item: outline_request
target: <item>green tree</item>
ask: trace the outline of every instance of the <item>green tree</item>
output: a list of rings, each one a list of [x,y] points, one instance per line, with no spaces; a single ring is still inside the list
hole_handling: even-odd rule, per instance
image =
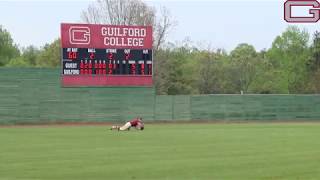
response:
[[[309,60],[311,60],[308,65],[310,65],[310,69],[313,70],[315,70],[320,69],[320,32],[318,31],[317,30],[314,34],[313,41],[313,43],[311,47],[312,58]]]
[[[197,59],[198,65],[194,67],[199,67],[198,70],[199,75],[197,80],[199,92],[202,94],[210,94],[225,93],[230,92],[230,88],[227,86],[225,86],[229,83],[226,83],[227,79],[224,75],[225,73],[223,72],[227,71],[227,69],[224,62],[227,55],[224,51],[220,49],[215,52],[210,50],[206,51],[202,51],[198,53]]]
[[[253,81],[256,76],[257,71],[256,67],[259,62],[257,53],[253,46],[245,43],[241,44],[239,44],[230,54],[232,68],[230,71],[233,75],[232,81],[237,85],[238,92],[242,91],[246,94],[250,85]]]
[[[15,58],[10,60],[8,64],[5,66],[10,67],[35,67],[36,65],[36,60],[40,52],[40,50],[34,46],[29,46],[23,49],[22,48],[22,52],[21,56]]]
[[[36,66],[36,60],[40,53],[40,50],[34,46],[29,46],[23,50],[22,56],[26,62],[32,66]]]
[[[195,60],[192,58],[193,54],[190,49],[183,47],[171,49],[168,48],[166,49],[160,49],[155,57],[155,65],[154,63],[155,70],[154,74],[155,80],[155,85],[157,90],[157,94],[167,94],[171,95],[178,94],[188,94],[196,92],[195,83],[195,75],[194,77],[195,72],[192,63]]]
[[[257,53],[258,57],[258,62],[256,66],[256,76],[253,81],[250,85],[249,87],[249,91],[253,93],[266,94],[280,94],[287,93],[287,91],[283,91],[283,89],[287,89],[287,87],[281,87],[280,85],[284,84],[282,83],[278,83],[283,79],[280,72],[278,70],[274,69],[270,61],[266,56],[266,52],[267,51],[263,50]]]
[[[17,45],[15,45],[12,38],[11,37],[10,33],[0,25],[0,66],[4,66],[5,65],[12,59],[18,57],[20,53],[18,47],[17,49]]]
[[[314,32],[313,43],[310,49],[312,54],[308,62],[307,63],[307,68],[309,71],[310,80],[313,87],[315,93],[320,93],[320,32],[318,31]]]
[[[22,57],[24,56],[19,56],[17,57],[16,57],[10,60],[9,63],[8,63],[4,66],[9,67],[31,67],[31,65],[25,61],[26,60]]]
[[[53,43],[50,44],[46,44],[43,49],[39,55],[36,60],[36,66],[39,67],[46,67],[50,68],[59,67],[61,62],[61,46],[60,39],[58,39],[53,42]]]
[[[289,26],[285,32],[284,32],[273,41],[272,46],[267,52],[267,56],[272,66],[272,71],[276,72],[281,78],[279,81],[274,83],[281,83],[277,86],[285,88],[281,92],[292,93],[304,93],[309,91],[308,79],[306,65],[310,55],[309,46],[308,48],[309,34],[305,31],[300,29],[294,26]]]

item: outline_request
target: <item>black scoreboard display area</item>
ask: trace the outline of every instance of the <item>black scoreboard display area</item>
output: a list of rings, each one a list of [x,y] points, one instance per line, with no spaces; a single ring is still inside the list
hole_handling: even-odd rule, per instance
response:
[[[101,49],[79,48],[63,48],[62,51],[63,62],[62,74],[67,75],[131,75],[140,76],[147,75],[152,76],[152,49]]]

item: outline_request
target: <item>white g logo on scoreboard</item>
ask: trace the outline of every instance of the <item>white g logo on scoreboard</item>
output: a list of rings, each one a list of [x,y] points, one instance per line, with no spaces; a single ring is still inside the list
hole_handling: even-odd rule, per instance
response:
[[[90,29],[89,27],[79,26],[71,26],[69,29],[69,38],[70,44],[90,44],[91,35],[90,34]]]

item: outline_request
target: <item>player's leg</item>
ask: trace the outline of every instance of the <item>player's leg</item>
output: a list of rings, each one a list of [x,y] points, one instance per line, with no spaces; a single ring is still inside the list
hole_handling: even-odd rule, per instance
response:
[[[119,126],[114,125],[116,126],[112,126],[110,130],[117,130],[121,127]]]
[[[129,129],[131,126],[130,122],[127,122],[127,123],[119,128],[120,131],[129,130]]]

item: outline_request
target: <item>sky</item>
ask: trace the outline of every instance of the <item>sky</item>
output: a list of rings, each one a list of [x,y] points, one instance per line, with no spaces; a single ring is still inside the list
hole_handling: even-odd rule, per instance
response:
[[[284,0],[245,0],[173,0],[169,1],[161,0],[147,0],[146,3],[158,9],[162,6],[166,7],[171,13],[172,18],[177,22],[176,26],[171,30],[167,40],[171,42],[180,42],[188,38],[196,44],[207,45],[214,49],[221,48],[231,51],[240,43],[248,43],[254,46],[258,50],[266,49],[270,48],[273,40],[284,31],[290,25],[295,25],[306,30],[311,34],[317,30],[320,31],[320,21],[317,23],[290,24],[283,20],[283,6]],[[95,1],[91,0],[58,0],[54,1],[26,0],[0,0],[0,25],[11,33],[14,42],[18,44],[20,48],[32,45],[39,47],[52,42],[60,36],[60,23],[81,23],[80,13]],[[294,15],[307,15],[308,7],[302,8],[295,8]]]

